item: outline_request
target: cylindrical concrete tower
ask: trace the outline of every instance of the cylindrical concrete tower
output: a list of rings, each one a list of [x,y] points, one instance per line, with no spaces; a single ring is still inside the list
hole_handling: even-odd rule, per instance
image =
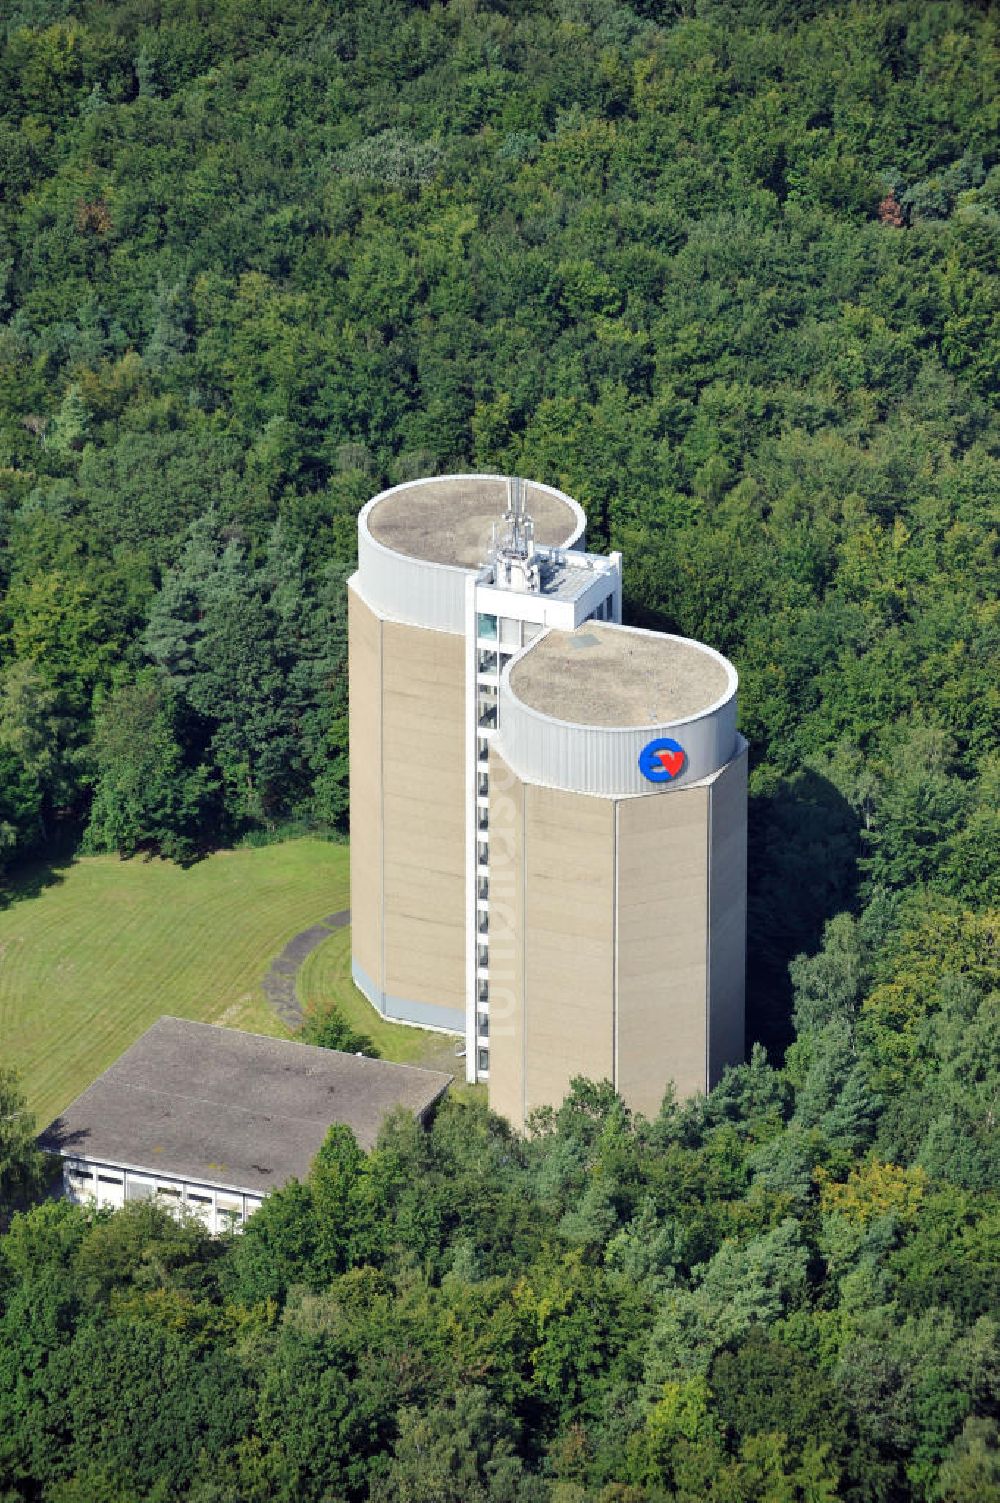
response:
[[[670,1080],[683,1096],[710,1087],[726,1064],[742,1058],[746,865],[746,747],[736,732],[736,673],[711,648],[680,638],[621,627],[621,557],[583,552],[584,515],[575,501],[548,487],[495,476],[450,476],[400,485],[373,498],[359,516],[359,567],[349,586],[353,979],[383,1016],[463,1034],[467,1078],[488,1084],[491,1104],[520,1126],[535,1107],[560,1103],[574,1075],[610,1079],[632,1107],[653,1114]]]
[[[470,863],[475,859],[469,812],[475,808],[476,642],[469,630],[470,587],[482,573],[509,494],[504,477],[455,475],[406,483],[375,496],[359,514],[359,567],[349,584],[349,619],[352,955],[354,981],[385,1017],[467,1033],[469,1018]],[[538,544],[570,548],[582,540],[586,520],[577,503],[550,487],[528,483],[523,488]]]
[[[489,751],[490,843],[489,891],[490,1103],[519,1126],[535,1107],[560,1104],[574,1075],[611,1080],[630,1107],[654,1115],[671,1080],[682,1097],[711,1087],[726,1065],[743,1059],[746,883],[746,744],[736,731],[736,672],[715,650],[686,639],[590,621],[571,632],[548,630],[515,657],[500,679],[499,729]]]

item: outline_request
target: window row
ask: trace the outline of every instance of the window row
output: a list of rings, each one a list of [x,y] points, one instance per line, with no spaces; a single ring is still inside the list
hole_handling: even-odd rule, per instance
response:
[[[71,1161],[64,1164],[64,1189],[70,1198],[83,1203],[92,1202],[101,1207],[118,1208],[127,1203],[155,1200],[179,1213],[184,1209],[200,1218],[210,1230],[219,1231],[241,1227],[247,1216],[261,1204],[260,1199],[234,1192],[216,1191],[208,1187],[198,1189],[173,1181],[165,1181],[130,1170],[94,1166]]]
[[[507,657],[534,639],[543,628],[540,624],[507,617],[498,617],[492,614],[477,613],[477,640],[482,643],[496,643]]]

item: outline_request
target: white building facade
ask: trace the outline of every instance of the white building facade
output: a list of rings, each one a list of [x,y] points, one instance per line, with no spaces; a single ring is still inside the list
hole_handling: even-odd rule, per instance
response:
[[[263,1204],[263,1198],[240,1187],[179,1178],[120,1163],[104,1163],[80,1156],[63,1159],[63,1195],[75,1203],[105,1209],[119,1209],[127,1203],[154,1200],[172,1213],[193,1215],[213,1234],[242,1230],[248,1217]]]

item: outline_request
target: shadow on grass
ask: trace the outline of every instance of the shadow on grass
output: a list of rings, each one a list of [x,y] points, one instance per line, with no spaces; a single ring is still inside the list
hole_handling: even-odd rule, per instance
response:
[[[66,871],[73,865],[76,858],[72,851],[21,864],[12,869],[0,872],[0,911],[4,911],[19,902],[40,896],[47,889],[62,883]]]

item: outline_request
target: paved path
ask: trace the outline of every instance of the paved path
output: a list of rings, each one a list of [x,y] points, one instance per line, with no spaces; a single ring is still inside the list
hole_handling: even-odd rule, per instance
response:
[[[306,958],[332,931],[350,925],[350,910],[342,910],[329,915],[318,923],[295,935],[286,945],[272,964],[262,983],[265,998],[283,1022],[294,1031],[301,1025],[303,1018],[302,1008],[296,993],[296,980],[299,969]]]

